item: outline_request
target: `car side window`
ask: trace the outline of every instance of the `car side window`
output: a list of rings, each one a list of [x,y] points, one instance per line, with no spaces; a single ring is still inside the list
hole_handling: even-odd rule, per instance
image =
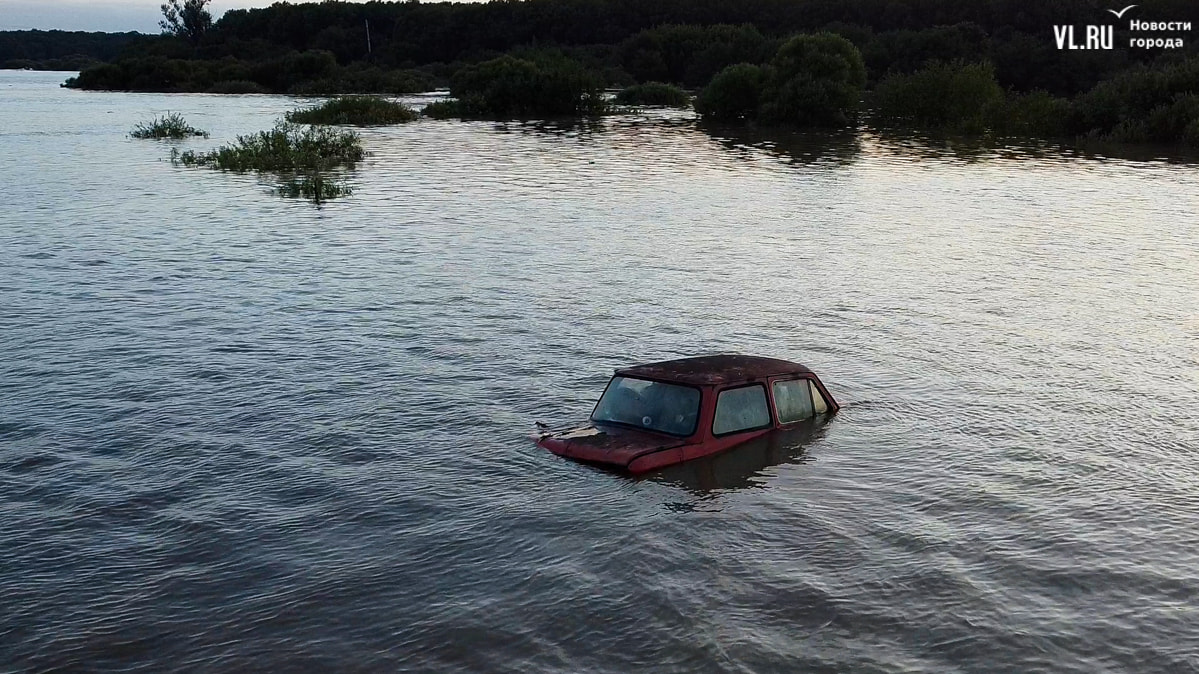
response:
[[[820,415],[828,412],[828,403],[814,382],[809,380],[811,395],[815,414]]]
[[[813,399],[808,379],[798,379],[787,381],[777,381],[773,385],[774,400],[779,423],[788,424],[810,418],[814,415]]]
[[[762,385],[758,384],[721,391],[718,396],[712,430],[714,435],[720,435],[770,426],[771,424],[765,389]]]

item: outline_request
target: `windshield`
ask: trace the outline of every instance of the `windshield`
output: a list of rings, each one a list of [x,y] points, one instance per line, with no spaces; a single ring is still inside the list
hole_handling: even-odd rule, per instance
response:
[[[699,390],[689,387],[618,376],[610,382],[592,415],[592,420],[599,422],[611,422],[679,436],[690,436],[695,430],[701,395]]]

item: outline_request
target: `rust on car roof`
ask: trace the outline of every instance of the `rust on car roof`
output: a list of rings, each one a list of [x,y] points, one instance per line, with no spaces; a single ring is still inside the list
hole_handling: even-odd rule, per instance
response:
[[[686,358],[640,365],[617,370],[616,375],[675,382],[693,385],[715,385],[763,379],[773,376],[793,374],[807,374],[811,372],[807,367],[793,362],[771,358],[732,354],[723,354]]]

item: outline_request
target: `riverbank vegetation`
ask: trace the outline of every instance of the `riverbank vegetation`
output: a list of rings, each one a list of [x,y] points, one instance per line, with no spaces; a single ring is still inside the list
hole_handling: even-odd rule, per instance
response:
[[[1098,83],[1088,91],[1069,100],[1041,90],[1024,93],[1005,91],[998,83],[992,65],[960,62],[945,64],[934,63],[911,74],[888,77],[875,88],[873,102],[875,119],[885,124],[910,126],[971,135],[1025,135],[1120,143],[1176,143],[1199,148],[1199,57],[1155,67],[1141,66]]]
[[[418,118],[418,114],[403,104],[372,96],[345,96],[328,100],[316,106],[287,113],[285,117],[288,122],[305,124],[371,126],[400,124],[412,121]]]
[[[412,70],[385,70],[366,64],[339,65],[332,53],[320,51],[289,52],[274,58],[252,61],[229,57],[213,60],[174,58],[158,55],[125,58],[81,71],[78,76],[68,79],[63,86],[88,90],[111,90],[208,93],[277,93],[312,96],[367,93],[398,95],[427,91],[434,87],[434,77],[428,73]]]
[[[452,99],[441,100],[427,104],[421,111],[421,115],[433,119],[447,119],[458,118],[463,116],[462,110],[459,101]]]
[[[133,139],[182,139],[190,137],[202,137],[206,138],[210,135],[202,130],[193,127],[178,113],[169,113],[160,117],[156,117],[149,122],[138,123],[130,134]]]
[[[113,33],[51,30],[23,30],[19,31],[0,31],[0,69],[18,69],[64,71],[80,70],[122,57],[125,48],[133,42],[147,37],[135,32]]]
[[[353,93],[400,94],[448,86],[458,101],[428,111],[480,117],[591,115],[604,110],[600,88],[623,88],[655,82],[702,90],[695,107],[706,117],[758,124],[835,125],[856,120],[948,130],[954,133],[1059,133],[1090,138],[1184,142],[1190,138],[1194,104],[1180,74],[1199,54],[1199,43],[1183,34],[1174,48],[1133,46],[1133,38],[1153,37],[1113,19],[1089,0],[960,2],[956,0],[757,0],[751,3],[704,0],[528,0],[513,3],[370,2],[277,3],[268,8],[229,11],[198,34],[176,30],[123,42],[117,53],[95,56],[109,62],[83,71],[68,84],[77,88],[152,91],[262,91],[318,95]],[[1050,28],[1062,24],[1113,24],[1115,49],[1060,49]],[[1199,23],[1199,4],[1177,0],[1148,0],[1131,10],[1133,19]],[[804,48],[817,56],[789,71],[779,50],[798,34],[809,36]],[[33,36],[2,33],[0,58],[31,58]],[[938,82],[950,84],[963,98],[916,96]],[[819,73],[825,55],[837,62],[842,74]],[[834,55],[831,35],[853,46],[865,71],[840,41]],[[847,100],[856,89],[867,110]],[[732,92],[744,92],[752,100],[737,102]]]

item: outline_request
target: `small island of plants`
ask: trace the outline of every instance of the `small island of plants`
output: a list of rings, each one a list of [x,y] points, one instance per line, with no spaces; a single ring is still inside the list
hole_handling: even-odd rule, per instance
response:
[[[416,120],[419,116],[415,111],[400,103],[375,96],[345,96],[331,99],[314,107],[293,111],[286,114],[286,120],[293,123],[306,124],[372,126],[400,124]]]
[[[301,125],[280,120],[272,130],[237,137],[235,142],[208,152],[172,151],[172,161],[183,166],[212,168],[238,172],[252,171],[278,174],[278,193],[285,196],[304,197],[319,203],[328,199],[351,194],[351,188],[342,182],[326,177],[326,173],[337,168],[351,168],[366,155],[356,132],[324,126]]]
[[[860,51],[845,38],[829,32],[812,35],[797,35],[781,45],[770,61],[761,65],[746,63],[731,65],[720,71],[696,98],[696,109],[703,117],[719,121],[743,121],[801,126],[844,126],[854,119],[866,80],[866,69]]]
[[[351,166],[365,157],[358,133],[322,126],[309,126],[280,121],[272,130],[239,136],[234,143],[205,153],[187,151],[177,155],[177,162],[187,166],[204,166],[233,171],[270,171],[321,170],[341,166]]]
[[[130,133],[131,137],[137,139],[182,139],[190,137],[202,137],[206,138],[210,135],[205,131],[193,127],[178,113],[168,113],[149,122],[138,123]]]
[[[453,109],[457,116],[520,118],[532,116],[564,117],[597,115],[609,110],[603,94],[604,82],[602,77],[559,53],[542,52],[525,59],[507,55],[462,68],[451,77],[450,94],[456,101]]]

